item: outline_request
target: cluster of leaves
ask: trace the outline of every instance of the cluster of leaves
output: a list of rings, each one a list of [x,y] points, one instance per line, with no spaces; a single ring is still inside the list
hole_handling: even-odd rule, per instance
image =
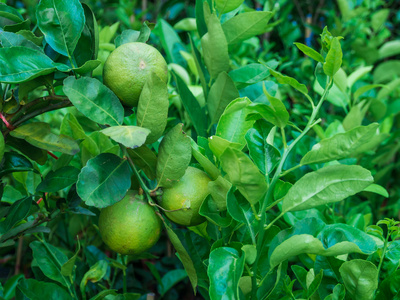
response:
[[[313,70],[297,80],[284,74],[289,64],[255,36],[278,31],[289,11],[265,1],[263,10],[253,10],[241,0],[198,0],[190,10],[194,14],[172,26],[160,17],[155,25],[145,21],[140,27],[126,14],[138,3],[122,0],[117,12],[125,30],[115,38],[120,23],[99,27],[91,7],[76,0],[68,2],[41,0],[32,16],[37,26],[31,31],[31,22],[12,6],[0,5],[0,65],[2,134],[0,138],[0,175],[2,179],[0,215],[0,253],[9,254],[18,272],[22,253],[26,253],[32,279],[18,274],[0,286],[0,297],[23,299],[53,298],[134,299],[145,298],[149,290],[172,300],[185,285],[172,289],[179,282],[189,280],[194,291],[206,299],[294,299],[385,299],[399,297],[399,223],[391,219],[378,220],[384,216],[397,217],[398,192],[394,186],[399,146],[397,115],[399,111],[397,61],[387,59],[398,54],[398,41],[385,41],[390,37],[386,25],[390,11],[382,8],[363,24],[376,39],[369,41],[371,36],[357,36],[349,43],[325,29],[313,28],[320,36],[320,52],[300,43],[291,44],[296,38],[281,37],[281,41],[306,67]],[[147,253],[137,257],[122,257],[109,252],[102,243],[96,225],[99,210],[120,201],[129,189],[140,189],[163,220],[166,234],[153,250],[163,256],[171,242],[178,257],[157,257]],[[171,75],[167,85],[153,74],[144,85],[137,109],[123,107],[116,95],[101,82],[102,67],[107,57],[116,47],[129,42],[146,42],[150,39],[164,51]],[[189,164],[204,170],[210,176],[209,193],[199,211],[208,221],[188,229],[170,224],[156,204],[158,194],[182,177]],[[353,7],[346,1],[338,1],[344,24],[350,24],[367,12],[379,6],[379,0]],[[355,49],[360,63],[343,51],[341,45]],[[368,58],[359,54],[357,46],[370,49]],[[334,33],[344,31],[338,25]],[[145,280],[154,282],[150,289]]]

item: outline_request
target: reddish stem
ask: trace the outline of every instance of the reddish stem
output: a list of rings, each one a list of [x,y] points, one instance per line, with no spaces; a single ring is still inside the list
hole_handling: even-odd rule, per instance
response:
[[[40,198],[37,202],[38,206],[43,200],[43,198]]]
[[[56,155],[49,151],[47,151],[48,154],[55,159],[58,160],[58,157]]]
[[[0,117],[1,119],[9,130],[11,131],[15,129],[13,125],[9,123],[5,117],[2,113],[0,113]]]

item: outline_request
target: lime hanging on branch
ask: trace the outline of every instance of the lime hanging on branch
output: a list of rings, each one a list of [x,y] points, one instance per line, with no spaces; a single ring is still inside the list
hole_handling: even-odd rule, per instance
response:
[[[99,228],[103,240],[112,250],[121,254],[137,255],[150,249],[159,239],[162,227],[161,221],[151,206],[146,202],[140,199],[137,191],[128,191],[127,195],[120,201],[113,205],[101,210],[99,221]]]
[[[111,53],[105,63],[103,73],[103,82],[107,86],[116,94],[123,104],[130,107],[137,106],[141,92],[145,83],[153,71],[162,81],[167,82],[168,78],[168,74],[167,63],[159,51],[155,48],[144,43],[136,42],[123,44]]]

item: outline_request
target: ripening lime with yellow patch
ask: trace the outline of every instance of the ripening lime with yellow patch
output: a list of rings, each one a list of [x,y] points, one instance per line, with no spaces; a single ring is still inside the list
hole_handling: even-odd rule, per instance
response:
[[[103,83],[107,86],[116,94],[123,104],[130,107],[137,106],[141,92],[147,80],[153,71],[164,82],[168,82],[168,74],[167,63],[159,51],[155,48],[147,44],[138,42],[122,44],[112,52],[107,59],[104,65],[103,74]]]
[[[180,225],[191,226],[199,225],[206,220],[199,212],[201,206],[206,197],[210,194],[208,188],[208,184],[211,180],[205,172],[193,167],[188,167],[183,177],[170,188],[164,188],[160,206],[166,210],[170,210],[164,213],[170,220]]]
[[[111,206],[102,209],[99,218],[99,225],[100,233],[104,242],[114,251],[126,255],[137,255],[150,249],[158,240],[160,236],[162,227],[160,218],[156,214],[153,208],[146,202],[140,199],[137,191],[128,191],[127,195],[120,201]]]

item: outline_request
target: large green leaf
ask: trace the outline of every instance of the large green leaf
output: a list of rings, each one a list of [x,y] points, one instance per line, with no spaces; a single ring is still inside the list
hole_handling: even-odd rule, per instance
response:
[[[69,99],[76,108],[87,117],[93,121],[101,124],[116,125],[122,124],[124,113],[123,107],[118,98],[112,91],[95,78],[85,77],[81,77],[80,79],[76,79],[72,75],[64,80],[64,85],[63,90]]]
[[[244,146],[246,142],[245,137],[246,133],[253,125],[255,121],[253,120],[246,120],[248,112],[247,108],[251,103],[250,99],[246,98],[239,98],[233,101],[226,107],[224,112],[220,118],[216,131],[216,136],[220,137],[230,142],[238,143]]]
[[[169,187],[183,176],[189,164],[192,155],[191,152],[191,144],[190,139],[183,131],[183,124],[178,124],[166,134],[160,144],[159,149],[156,171],[156,175],[159,187]]]
[[[174,74],[174,77],[176,81],[181,100],[186,111],[189,115],[194,127],[196,131],[198,136],[206,136],[207,126],[207,117],[205,113],[205,109],[201,107],[199,103],[190,90],[184,82],[179,76]]]
[[[139,168],[143,170],[147,177],[152,180],[156,178],[156,173],[157,157],[152,150],[151,150],[146,146],[144,145],[140,147],[133,149],[128,149],[128,153],[134,164],[138,166]]]
[[[342,57],[343,55],[340,43],[338,37],[334,37],[331,42],[331,46],[326,57],[325,62],[323,66],[324,71],[326,75],[332,78],[340,68],[342,63]]]
[[[39,28],[43,33],[48,44],[56,51],[70,58],[72,58],[74,51],[83,30],[85,22],[84,11],[82,6],[79,0],[72,0],[67,2],[54,0],[41,0],[37,8],[36,13]]]
[[[108,136],[115,141],[124,145],[129,148],[136,148],[142,146],[145,142],[150,132],[149,129],[136,126],[115,126],[109,127],[101,130],[102,133]]]
[[[37,191],[50,192],[56,192],[69,186],[73,184],[77,181],[80,170],[74,167],[70,166],[65,166],[55,171],[51,171],[47,174],[45,178],[37,187]]]
[[[221,247],[212,251],[210,255],[207,273],[210,279],[210,286],[209,293],[211,300],[230,299],[239,299],[239,280],[243,273],[245,262],[245,258],[243,253],[239,253],[236,249],[228,247]]]
[[[220,14],[228,13],[229,12],[234,10],[240,6],[244,1],[245,0],[216,0],[216,6]]]
[[[340,201],[363,190],[373,182],[373,178],[370,171],[359,166],[355,165],[334,165],[327,166],[314,172],[308,173],[298,180],[289,191],[283,200],[282,207],[283,212],[304,210],[326,204]]]
[[[71,284],[67,278],[61,274],[61,269],[62,265],[68,261],[67,256],[57,248],[45,242],[34,241],[29,245],[33,252],[33,256],[44,275],[53,280],[58,282],[67,287]]]
[[[79,195],[86,204],[90,206],[94,206],[98,208],[103,208],[114,204],[122,199],[126,194],[131,185],[131,172],[127,160],[110,153],[103,153],[88,161],[86,166],[82,169],[77,182],[77,191]]]
[[[156,142],[162,135],[167,124],[168,110],[169,105],[168,96],[168,91],[166,83],[162,80],[154,73],[152,71],[151,75],[146,82],[140,95],[137,112],[137,125],[142,127],[147,128],[151,131],[147,137],[146,141],[147,145]]]
[[[251,12],[241,13],[225,22],[222,26],[223,32],[225,33],[227,44],[234,44],[242,42],[256,35],[262,34],[266,32],[269,26],[268,23],[271,18],[273,14],[267,11],[255,11]]]
[[[339,270],[343,280],[345,286],[348,292],[352,295],[352,299],[359,300],[365,300],[374,299],[374,295],[375,291],[378,287],[378,269],[372,262],[360,259],[355,259],[353,260],[344,262]]]
[[[366,150],[363,146],[369,142],[376,135],[379,125],[380,124],[374,123],[367,126],[360,126],[344,133],[339,133],[329,138],[321,140],[321,142],[313,146],[312,150],[307,153],[302,159],[300,164],[302,165],[326,162],[356,156],[361,154],[360,150]]]
[[[221,72],[218,76],[215,82],[211,87],[207,100],[207,106],[211,121],[211,125],[217,123],[220,117],[229,103],[240,96],[238,91],[233,81],[230,77],[226,72]]]
[[[175,269],[177,270],[172,270],[167,272],[162,278],[162,285],[158,285],[158,292],[160,293],[161,297],[165,295],[172,287],[184,279],[187,278],[187,274],[185,270],[183,269]]]
[[[269,174],[277,164],[281,155],[278,149],[277,149],[272,145],[267,142],[268,136],[272,128],[272,126],[264,120],[259,120],[254,124],[253,128],[250,128],[246,134],[247,146],[249,150],[249,154],[253,161],[259,169],[263,174]]]
[[[50,299],[67,300],[71,299],[74,296],[67,292],[67,290],[54,283],[36,280],[34,279],[25,279],[19,280],[17,288],[27,299],[36,300]]]
[[[252,204],[254,204],[261,200],[267,190],[268,185],[264,177],[248,156],[246,154],[239,150],[231,148],[227,148],[222,155],[220,159],[222,168],[227,174],[231,183],[236,186],[245,198]]]
[[[19,46],[0,49],[0,82],[15,83],[19,83],[33,79],[40,76],[52,73],[58,68],[62,71],[68,71],[69,69],[66,65],[55,63],[47,56],[43,52],[30,48]]]
[[[212,136],[208,139],[209,143],[209,147],[210,149],[216,157],[218,159],[220,159],[221,155],[224,153],[227,148],[234,148],[239,150],[243,149],[244,145],[242,144],[231,142],[222,138],[218,136]]]
[[[55,151],[63,153],[70,155],[74,155],[79,152],[79,147],[76,141],[71,138],[67,136],[52,134],[50,126],[48,123],[40,122],[28,123],[30,124],[23,125],[10,132],[11,135],[16,138],[23,139],[34,146],[49,151]]]
[[[204,61],[210,74],[212,78],[217,78],[221,72],[228,72],[230,68],[230,64],[228,50],[228,46],[226,38],[219,19],[214,13],[209,18],[207,25],[208,27],[208,31],[201,39],[201,44],[203,49],[203,53]]]

